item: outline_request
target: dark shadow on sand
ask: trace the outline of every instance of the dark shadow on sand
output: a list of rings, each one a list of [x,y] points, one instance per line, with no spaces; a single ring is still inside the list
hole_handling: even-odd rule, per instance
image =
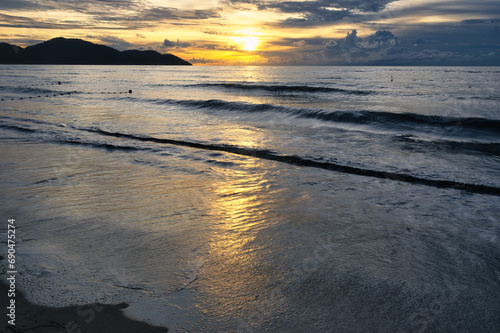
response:
[[[8,288],[5,281],[6,277],[2,275],[2,281],[0,284],[0,304],[1,310],[0,332],[16,332],[39,333],[49,332],[74,333],[159,333],[169,332],[167,328],[151,326],[146,323],[132,320],[124,315],[121,309],[128,307],[128,304],[124,303],[113,305],[107,305],[98,303],[57,308],[36,305],[29,302],[22,293],[16,290],[15,295],[15,303],[16,307],[15,320],[15,327],[8,324],[7,307],[10,301],[8,295]]]

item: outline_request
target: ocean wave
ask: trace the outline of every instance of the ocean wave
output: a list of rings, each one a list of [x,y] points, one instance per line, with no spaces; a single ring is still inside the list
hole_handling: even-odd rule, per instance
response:
[[[7,124],[0,124],[0,128],[1,128],[18,131],[23,132],[33,132],[31,133],[37,132],[37,130],[32,128],[15,125]]]
[[[395,138],[398,141],[411,143],[406,148],[413,152],[421,150],[425,153],[431,150],[434,151],[442,151],[446,153],[463,154],[471,154],[475,155],[479,153],[491,156],[500,156],[500,144],[497,142],[459,141],[455,140],[437,139],[422,139],[422,138],[409,135],[402,135]]]
[[[157,99],[149,101],[159,104],[170,104],[199,109],[249,113],[266,112],[273,112],[303,119],[312,119],[329,123],[360,125],[370,126],[374,129],[383,130],[389,130],[399,133],[408,131],[438,134],[442,136],[449,136],[479,137],[483,135],[492,136],[496,138],[500,138],[500,120],[475,117],[455,117],[409,113],[398,113],[379,111],[349,111],[339,110],[335,111],[319,109],[299,108],[269,104],[259,104],[218,100],[190,100]]]
[[[481,132],[496,136],[500,136],[500,120],[483,118],[469,117],[454,117],[431,115],[425,115],[410,113],[395,113],[379,111],[336,111],[330,112],[322,110],[301,110],[296,112],[298,117],[317,119],[330,122],[347,123],[367,125],[380,125],[388,128],[403,129],[412,129],[418,131],[428,131],[429,129],[442,130],[442,134],[479,134],[476,132]],[[472,130],[476,131],[474,133],[470,132]]]
[[[301,92],[312,93],[320,92],[327,93],[339,93],[359,95],[366,95],[375,93],[371,91],[357,90],[350,90],[338,88],[328,87],[322,87],[303,85],[265,85],[257,84],[235,83],[205,83],[203,84],[196,84],[190,86],[201,87],[210,87],[231,89],[248,90],[262,90],[271,92],[282,93],[286,92],[293,93]]]
[[[83,130],[106,136],[133,140],[135,141],[174,145],[212,151],[220,151],[238,155],[275,161],[303,167],[313,167],[338,172],[356,175],[390,180],[435,187],[462,190],[467,192],[491,195],[500,196],[500,187],[491,186],[479,184],[464,183],[460,181],[432,179],[414,176],[409,174],[376,170],[350,166],[328,161],[324,161],[293,155],[285,155],[269,150],[263,149],[249,148],[223,144],[214,144],[152,137],[116,132],[112,132],[97,128],[88,128]]]
[[[500,96],[472,96],[471,99],[481,100],[485,100],[498,101],[500,100]]]
[[[124,145],[120,145],[102,142],[95,142],[79,140],[71,139],[59,139],[60,143],[76,145],[86,146],[94,148],[103,149],[110,151],[144,151],[149,149],[143,147],[139,147]]]
[[[368,177],[384,179],[428,186],[461,190],[474,193],[500,196],[500,187],[468,183],[450,180],[431,179],[398,172],[376,170],[367,168],[344,165],[339,163],[295,155],[288,155],[266,149],[250,148],[224,144],[217,144],[171,139],[109,131],[98,128],[82,128],[75,126],[68,126],[69,129],[93,133],[103,137],[108,137],[125,139],[119,143],[111,143],[97,138],[79,138],[72,135],[68,136],[57,133],[40,130],[18,125],[0,123],[0,128],[26,132],[46,132],[46,134],[54,134],[41,141],[63,144],[78,145],[111,151],[157,151],[151,147],[138,146],[133,143],[142,142],[165,145],[164,144],[211,151],[223,152],[284,163],[297,166],[318,168],[338,172]],[[53,124],[60,127],[61,125]]]
[[[124,145],[120,145],[106,142],[97,142],[89,140],[85,140],[81,138],[77,138],[70,136],[61,135],[61,132],[53,131],[46,129],[36,128],[32,128],[28,126],[19,125],[11,124],[6,124],[0,123],[0,128],[10,130],[21,132],[32,133],[45,134],[46,136],[37,138],[37,142],[45,142],[74,145],[87,146],[95,148],[105,149],[109,151],[121,150],[126,151],[130,151],[147,150],[147,148]],[[56,124],[51,124],[56,127],[60,127],[60,125]],[[78,128],[72,127],[74,129]]]
[[[47,94],[51,94],[58,93],[56,94],[67,92],[65,91],[57,90],[41,88],[33,87],[28,87],[4,86],[0,86],[0,92],[4,92],[3,91],[11,93],[23,94],[28,95]]]
[[[164,99],[153,99],[148,101],[157,104],[165,104],[178,105],[193,108],[205,110],[236,111],[241,112],[250,112],[281,111],[285,111],[286,107],[283,107],[271,104],[259,104],[240,102],[235,102],[220,100],[210,99],[212,100],[186,100]]]

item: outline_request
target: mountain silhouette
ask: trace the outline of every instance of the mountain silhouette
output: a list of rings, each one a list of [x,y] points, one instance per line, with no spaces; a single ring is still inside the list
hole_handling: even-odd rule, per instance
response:
[[[5,64],[61,64],[84,65],[191,65],[190,63],[178,57],[171,54],[161,54],[155,51],[151,50],[142,51],[138,50],[129,50],[121,52],[110,47],[93,43],[79,39],[67,39],[62,37],[58,37],[45,42],[24,48],[6,43],[0,43],[0,63]]]
[[[15,63],[16,59],[22,48],[21,48],[17,46],[2,42],[1,44],[0,42],[0,63],[6,63],[8,64]]]

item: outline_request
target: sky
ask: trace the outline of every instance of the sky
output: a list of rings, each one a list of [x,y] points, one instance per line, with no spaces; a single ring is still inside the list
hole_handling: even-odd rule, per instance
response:
[[[440,1],[422,0],[292,0],[284,1],[260,0],[0,0],[0,41],[25,47],[57,37],[78,38],[124,50],[129,49],[152,49],[162,53],[172,53],[196,65],[500,65],[500,0],[444,0]]]

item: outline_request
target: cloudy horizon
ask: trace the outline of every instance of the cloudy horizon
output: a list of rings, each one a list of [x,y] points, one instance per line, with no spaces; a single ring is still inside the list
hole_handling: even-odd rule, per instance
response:
[[[26,47],[55,37],[78,38],[120,49],[151,49],[164,53],[172,53],[195,64],[252,65],[500,65],[500,3],[489,0],[472,3],[461,0],[433,1],[389,0],[318,0],[286,1],[252,0],[209,0],[202,3],[196,0],[179,1],[157,0],[0,0],[0,41]]]

